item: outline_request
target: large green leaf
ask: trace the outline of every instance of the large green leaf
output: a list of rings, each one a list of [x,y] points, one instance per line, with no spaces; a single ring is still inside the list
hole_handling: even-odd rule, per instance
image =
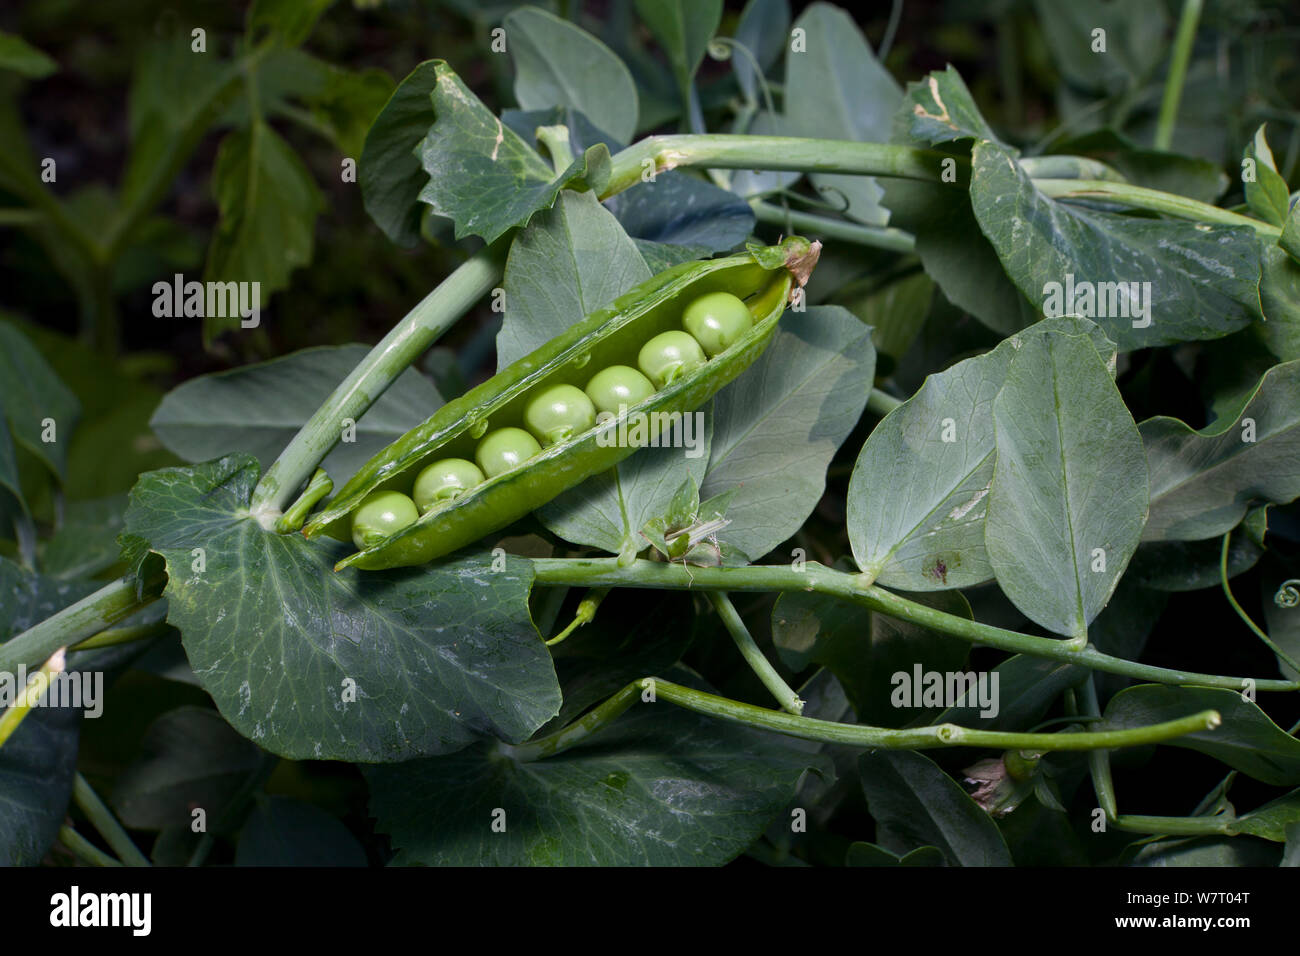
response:
[[[1260,289],[1261,307],[1266,321],[1257,327],[1260,336],[1271,352],[1284,362],[1300,359],[1300,264],[1278,246],[1269,246],[1263,250]]]
[[[997,457],[984,529],[988,556],[1002,590],[1024,614],[1047,629],[1072,638],[1086,638],[1087,627],[1109,600],[1141,537],[1148,499],[1146,465],[1137,429],[1095,346],[1085,337],[1052,333],[1028,339],[1015,357],[1002,390],[994,403]]]
[[[528,614],[529,564],[507,557],[504,570],[494,573],[492,556],[478,552],[431,567],[382,573],[329,570],[351,547],[265,531],[247,509],[259,472],[255,459],[242,454],[190,467],[166,469],[144,475],[132,493],[123,541],[137,558],[145,546],[166,561],[169,622],[179,628],[194,672],[233,727],[270,751],[293,758],[387,761],[459,749],[485,734],[521,741],[557,712],[560,701],[553,666]]]
[[[260,282],[260,308],[265,309],[271,294],[288,287],[291,271],[311,262],[316,220],[325,203],[305,164],[268,124],[256,121],[250,128],[229,134],[221,143],[213,169],[212,185],[221,218],[210,246],[204,275],[205,281],[230,282]],[[204,315],[204,339],[209,342],[224,330],[240,328],[243,319],[239,314],[228,316]]]
[[[1048,319],[1003,342],[990,353],[965,360],[930,376],[910,399],[889,414],[872,431],[855,464],[847,496],[847,529],[858,567],[885,586],[917,591],[969,587],[994,576],[984,545],[984,518],[996,454],[992,406],[1004,383],[1013,358],[1024,342],[1052,331],[1089,335],[1095,347],[1113,366],[1114,348],[1096,326],[1084,319]]]
[[[868,328],[841,306],[821,306],[783,315],[778,335],[762,356],[714,399],[712,448],[707,474],[699,493],[705,499],[736,489],[725,516],[732,522],[719,533],[719,539],[757,560],[795,533],[813,511],[824,490],[827,466],[862,414],[873,379],[876,356]]]
[[[1238,412],[1225,416],[1198,432],[1179,420],[1163,416],[1144,421],[1140,429],[1148,460],[1151,484],[1151,514],[1144,536],[1147,540],[1195,540],[1223,534],[1241,520],[1252,503],[1261,500],[1281,504],[1295,499],[1300,490],[1300,359],[1274,367],[1265,374]]]
[[[365,345],[311,347],[265,362],[190,379],[166,395],[149,421],[156,435],[168,449],[189,462],[203,461],[238,451],[251,454],[267,468],[330,394],[371,350]],[[340,441],[321,463],[338,487],[376,453],[433,414],[443,401],[431,383],[414,369],[406,369],[355,424],[352,441]]]
[[[975,803],[957,783],[927,757],[915,752],[882,750],[862,754],[859,763],[863,788],[871,815],[890,836],[888,840],[876,837],[884,848],[899,855],[926,845],[937,847],[951,866],[1011,866],[1012,862],[1009,850],[991,817]]]
[[[1095,320],[1122,350],[1221,337],[1245,325],[1259,314],[1260,251],[1252,229],[1124,216],[1061,202],[1044,196],[1006,148],[984,141],[974,146],[970,194],[973,211],[1008,275],[1027,298],[1051,314],[1079,314]]]
[[[1241,694],[1227,689],[1154,685],[1140,685],[1123,691],[1112,698],[1106,708],[1102,729],[1125,729],[1178,719],[1205,710],[1217,710],[1222,718],[1222,725],[1212,730],[1201,730],[1166,741],[1170,745],[1188,748],[1208,755],[1258,780],[1275,785],[1294,785],[1300,782],[1300,741],[1280,728],[1254,703],[1245,700]]]
[[[10,322],[0,320],[0,409],[4,414],[15,441],[34,455],[64,481],[67,477],[68,450],[74,430],[81,416],[81,407],[75,396],[26,337]]]
[[[544,10],[529,6],[514,10],[503,21],[507,38],[507,46],[515,66],[514,94],[517,101],[524,110],[546,109],[555,106],[570,107],[581,111],[598,127],[623,142],[631,141],[637,127],[638,105],[636,86],[628,69],[609,47],[583,29]]]
[[[204,809],[206,826],[214,830],[222,824],[222,815],[262,765],[262,755],[258,748],[236,732],[214,710],[189,706],[173,709],[159,716],[150,726],[140,744],[139,755],[117,780],[110,801],[123,823],[132,828],[159,830],[193,823],[192,810]]]
[[[551,207],[560,189],[572,183],[599,190],[608,171],[608,150],[603,144],[591,147],[558,177],[535,151],[484,106],[444,62],[434,60],[435,83],[432,94],[436,120],[419,146],[420,161],[429,177],[418,198],[454,222],[456,239],[473,234],[492,242],[513,227],[526,225],[536,211]]]
[[[400,851],[395,863],[454,866],[527,865],[663,866],[719,865],[736,857],[759,836],[792,796],[805,768],[822,766],[824,759],[788,746],[782,738],[699,715],[662,701],[634,704],[632,710],[588,740],[557,756],[523,763],[495,744],[480,744],[450,756],[363,769],[371,790],[371,814]]]

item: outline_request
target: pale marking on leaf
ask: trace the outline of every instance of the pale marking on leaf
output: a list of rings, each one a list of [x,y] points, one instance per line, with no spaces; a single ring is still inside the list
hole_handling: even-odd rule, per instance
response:
[[[496,120],[497,126],[497,133],[491,157],[492,162],[496,161],[499,149],[503,142],[504,136],[502,122],[498,117]]]
[[[920,103],[914,105],[914,111],[916,115],[935,120],[946,124],[952,128],[956,128],[945,105],[942,101],[936,78],[931,75],[928,79],[928,85],[933,99],[936,105],[942,112],[938,115],[928,113]]]
[[[960,520],[986,496],[987,496],[991,488],[991,482],[977,492],[971,500],[964,504],[953,508],[949,514],[949,518],[955,520]]]

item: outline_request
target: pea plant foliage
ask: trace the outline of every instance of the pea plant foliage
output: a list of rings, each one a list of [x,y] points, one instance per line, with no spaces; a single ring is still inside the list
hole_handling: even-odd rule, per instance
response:
[[[1117,33],[1153,30],[1140,51],[1074,55],[1097,41],[1090,27],[1039,3],[1035,21],[1095,123],[1030,137],[1001,107],[987,115],[956,67],[905,76],[844,9],[817,2],[793,19],[784,0],[756,0],[725,16],[721,0],[616,3],[639,27],[516,5],[479,34],[491,47],[418,63],[369,110],[352,184],[390,249],[451,242],[461,259],[377,345],[322,344],[181,383],[155,403],[151,433],[180,463],[141,472],[127,497],[77,500],[67,444],[87,410],[36,330],[13,316],[0,321],[0,687],[0,863],[37,864],[53,851],[129,862],[489,865],[897,865],[1293,864],[1300,846],[1300,509],[1300,212],[1263,123],[1209,156],[1174,134],[1209,55],[1182,31],[1094,2]],[[674,329],[695,295],[722,291],[750,301],[726,329],[682,373],[667,359],[646,372],[678,418],[578,483],[561,481],[603,458],[562,419],[511,474],[456,466],[505,490],[434,504],[408,537],[452,524],[471,544],[428,560],[357,560],[348,514],[372,490],[405,491],[446,435],[472,449],[489,417],[460,377],[432,373],[420,358],[463,317],[495,332],[495,367],[481,370],[503,410],[545,360],[570,387],[640,348],[625,331]],[[214,239],[226,276],[257,278],[257,256],[278,256],[279,290],[312,256],[310,241],[268,251],[253,208]],[[320,205],[277,190],[278,166],[311,176],[258,117],[263,197],[309,237]],[[272,35],[271,55],[309,43],[315,19],[284,5],[253,3],[248,37]],[[43,687],[97,675],[110,685],[102,718],[36,703]],[[513,103],[489,107],[457,70],[469,56],[494,58],[512,79]],[[101,721],[135,725],[140,745],[111,763],[82,761]],[[0,44],[0,69],[31,77],[35,48]],[[546,500],[515,521],[500,509],[547,482]],[[1131,116],[1148,87],[1160,114]]]

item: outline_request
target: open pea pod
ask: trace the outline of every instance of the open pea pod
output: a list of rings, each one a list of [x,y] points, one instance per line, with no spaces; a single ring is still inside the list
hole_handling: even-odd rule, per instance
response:
[[[727,349],[620,415],[546,448],[516,468],[493,477],[421,516],[418,521],[374,545],[344,558],[336,567],[353,566],[370,570],[419,565],[449,553],[510,524],[593,475],[608,470],[640,447],[597,441],[601,429],[617,429],[623,420],[645,415],[650,438],[667,416],[697,409],[756,360],[771,340],[796,281],[802,287],[816,262],[821,244],[792,236],[776,247],[751,246],[745,254],[710,261],[685,263],[658,274],[457,399],[441,407],[434,415],[372,458],[303,529],[308,538],[324,534],[350,542],[349,516],[373,491],[394,490],[409,494],[422,467],[442,458],[473,459],[476,444],[491,429],[522,425],[525,404],[542,390],[563,383],[581,388],[597,370],[614,365],[635,366],[639,348],[658,333],[681,328],[681,311],[693,298],[713,292],[730,292],[745,301],[755,323]]]

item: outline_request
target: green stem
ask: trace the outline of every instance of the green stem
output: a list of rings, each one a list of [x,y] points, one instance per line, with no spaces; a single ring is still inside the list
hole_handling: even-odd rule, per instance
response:
[[[75,831],[72,827],[65,825],[60,828],[58,836],[59,841],[80,859],[88,864],[101,867],[119,867],[123,865],[120,861],[99,849]]]
[[[112,813],[95,792],[81,773],[77,773],[74,778],[73,798],[75,802],[95,828],[118,856],[122,863],[127,866],[144,867],[150,866],[149,862],[135,845]]]
[[[1163,94],[1154,141],[1154,148],[1158,150],[1169,150],[1171,143],[1177,115],[1202,6],[1202,0],[1184,0],[1183,7],[1172,50],[1170,66]]]
[[[1220,561],[1221,586],[1230,605],[1245,624],[1277,657],[1296,672],[1300,674],[1300,665],[1261,630],[1238,603],[1230,588],[1228,573],[1229,544],[1232,531],[1231,530],[1223,536]]]
[[[1131,815],[1119,815],[1111,823],[1118,829],[1152,835],[1180,835],[1195,836],[1233,833],[1232,825],[1234,821],[1231,817],[1174,817]]]
[[[20,665],[29,667],[46,660],[60,648],[74,646],[143,608],[161,596],[166,577],[160,574],[141,584],[134,575],[127,575],[37,624],[0,646],[0,673],[16,671]]]
[[[1046,179],[1033,180],[1035,186],[1042,194],[1059,199],[1100,199],[1158,212],[1182,219],[1251,228],[1260,236],[1276,242],[1282,233],[1279,227],[1193,199],[1130,184],[1100,180]]]
[[[70,651],[76,652],[102,648],[155,638],[166,632],[171,626],[164,620],[144,625],[107,629],[71,647]]]
[[[719,591],[709,591],[708,597],[735,642],[738,649],[750,667],[784,710],[792,714],[801,715],[805,703],[788,685],[763,654],[725,592]]]
[[[551,159],[552,165],[557,175],[562,173],[574,163],[575,157],[570,140],[568,128],[562,125],[555,126],[543,126],[536,129],[537,140],[544,146]]]
[[[839,240],[865,246],[903,253],[914,252],[915,241],[912,235],[900,229],[889,227],[872,227],[842,220],[832,219],[805,212],[787,210],[754,198],[749,202],[759,222],[779,226],[788,232],[797,232],[810,238]]]
[[[1044,658],[1148,681],[1218,687],[1240,691],[1246,685],[1243,678],[1160,668],[1106,655],[1090,645],[1080,646],[1069,641],[1035,636],[1007,630],[946,613],[904,598],[868,583],[864,577],[810,562],[801,570],[782,565],[759,565],[731,568],[711,568],[638,560],[620,569],[617,559],[551,559],[532,559],[536,583],[543,586],[630,587],[692,590],[761,591],[812,591],[828,595],[933,630],[1006,651]],[[1289,692],[1300,689],[1300,681],[1254,679],[1256,690]]]
[[[608,588],[592,589],[579,603],[573,620],[568,626],[553,638],[545,642],[546,646],[554,646],[562,642],[579,627],[585,625],[595,618],[598,607],[609,592]]]
[[[1104,750],[1094,750],[1089,753],[1088,758],[1090,770],[1097,799],[1107,818],[1113,821],[1118,813],[1108,752]],[[1086,716],[1099,720],[1101,716],[1094,675],[1090,676],[1079,685],[1079,694],[1083,699],[1083,711]],[[1070,693],[1071,699],[1076,695]]]
[[[867,410],[880,417],[884,417],[896,408],[904,404],[904,400],[900,399],[881,390],[873,387],[868,397],[867,404]]]
[[[333,482],[324,470],[318,468],[303,493],[276,523],[276,532],[282,534],[296,532],[300,530],[307,516],[315,505],[333,489]]]
[[[268,528],[273,526],[291,499],[341,437],[344,419],[357,420],[394,380],[461,316],[501,280],[508,237],[480,250],[439,284],[396,325],[348,375],[297,434],[260,481],[250,504],[250,511]]]
[[[857,174],[906,178],[941,183],[942,161],[954,158],[940,152],[899,145],[788,137],[721,134],[650,136],[616,154],[612,160],[610,180],[600,198],[605,199],[641,182],[643,173],[651,169],[656,173],[678,168],[699,166],[735,169],[756,169]]]
[[[1220,725],[1221,719],[1216,711],[1205,711],[1172,721],[1124,730],[1049,734],[1011,733],[965,728],[950,724],[904,729],[892,729],[840,723],[799,716],[739,702],[655,678],[646,678],[629,684],[579,720],[552,735],[517,746],[498,745],[498,753],[518,761],[533,761],[563,752],[596,733],[632,706],[644,691],[653,690],[653,700],[661,699],[695,712],[800,739],[876,749],[924,749],[959,746],[1042,751],[1074,751],[1155,744]]]
[[[42,666],[39,670],[30,675],[23,690],[16,701],[0,713],[0,748],[14,734],[32,708],[36,706],[47,690],[51,680],[65,669],[65,655],[56,651]]]

